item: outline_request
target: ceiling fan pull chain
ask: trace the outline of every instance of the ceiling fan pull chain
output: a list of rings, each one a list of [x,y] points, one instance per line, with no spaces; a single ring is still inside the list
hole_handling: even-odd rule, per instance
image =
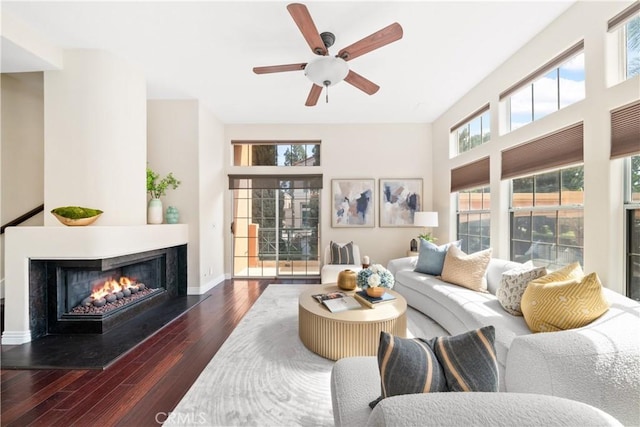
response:
[[[327,81],[324,81],[324,83],[326,90],[325,95],[326,103],[328,103],[329,87],[330,83],[327,79]]]

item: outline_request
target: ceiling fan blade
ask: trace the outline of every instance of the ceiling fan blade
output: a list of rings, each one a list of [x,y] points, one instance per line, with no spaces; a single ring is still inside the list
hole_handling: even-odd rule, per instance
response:
[[[293,71],[299,71],[304,69],[307,63],[299,63],[297,64],[286,64],[282,65],[268,66],[254,67],[253,72],[257,74],[262,74],[282,72]]]
[[[373,95],[378,91],[380,87],[376,84],[358,74],[351,70],[350,70],[344,80],[348,83],[361,90],[369,95]]]
[[[313,84],[306,101],[305,106],[315,106],[321,94],[323,88],[319,85]]]
[[[339,51],[338,56],[347,61],[351,60],[369,52],[401,39],[403,35],[403,30],[399,23],[394,23],[382,29]]]
[[[292,17],[314,54],[321,55],[327,55],[328,52],[307,8],[304,4],[293,3],[286,6]]]

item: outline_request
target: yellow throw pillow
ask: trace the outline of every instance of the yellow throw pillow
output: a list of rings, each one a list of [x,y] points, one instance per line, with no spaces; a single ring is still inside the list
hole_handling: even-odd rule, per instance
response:
[[[522,297],[521,308],[525,320],[531,332],[549,332],[577,328],[587,325],[605,313],[610,307],[602,292],[602,285],[596,273],[585,276],[579,264],[575,263],[555,272],[534,280],[529,283]]]
[[[480,292],[487,292],[487,285],[485,273],[491,258],[492,248],[470,254],[466,254],[456,246],[452,245],[448,249],[446,254],[441,277],[443,281],[465,287]]]

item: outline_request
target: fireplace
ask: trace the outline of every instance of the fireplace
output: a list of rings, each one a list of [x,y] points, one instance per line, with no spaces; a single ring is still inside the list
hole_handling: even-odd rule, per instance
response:
[[[94,259],[30,260],[30,323],[33,339],[47,334],[102,334],[141,314],[168,299],[186,294],[186,262],[187,256],[186,245],[177,246],[110,258]]]

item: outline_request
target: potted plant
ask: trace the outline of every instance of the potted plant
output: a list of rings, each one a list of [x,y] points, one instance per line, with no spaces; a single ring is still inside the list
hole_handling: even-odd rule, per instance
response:
[[[182,183],[173,176],[172,172],[168,173],[164,178],[159,179],[160,175],[148,167],[146,170],[147,182],[147,191],[151,198],[148,205],[148,215],[147,222],[150,224],[161,224],[163,221],[163,209],[160,197],[165,195],[168,188],[176,189]]]

